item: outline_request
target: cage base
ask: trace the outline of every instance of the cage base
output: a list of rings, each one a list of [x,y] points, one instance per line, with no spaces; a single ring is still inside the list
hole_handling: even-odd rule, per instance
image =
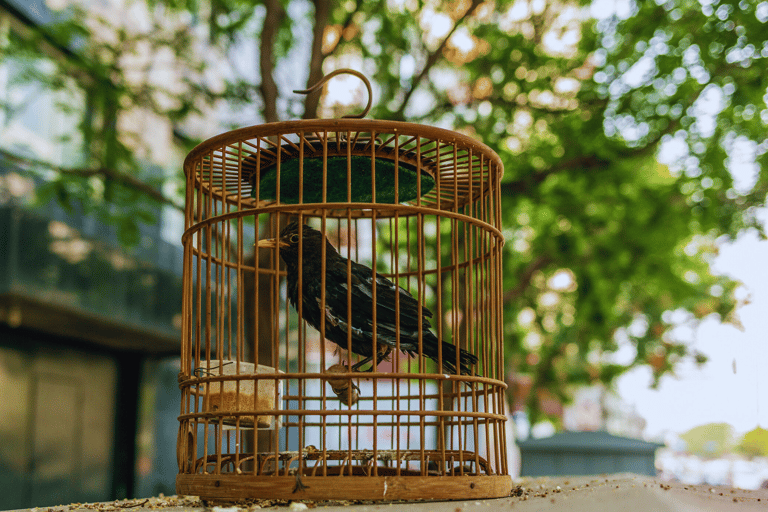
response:
[[[510,495],[512,487],[511,477],[506,475],[476,476],[305,476],[300,479],[304,489],[298,489],[296,476],[216,475],[199,475],[178,474],[176,480],[176,492],[180,495],[194,495],[206,500],[233,500],[250,498],[295,500],[300,499],[323,500],[460,500],[505,497]]]

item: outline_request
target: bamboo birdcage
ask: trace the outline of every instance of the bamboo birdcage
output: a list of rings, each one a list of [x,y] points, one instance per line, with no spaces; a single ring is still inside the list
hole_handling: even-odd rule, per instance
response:
[[[507,496],[511,488],[505,434],[501,269],[500,180],[503,170],[499,157],[484,144],[456,132],[409,123],[358,119],[283,121],[235,130],[207,140],[191,151],[185,161],[186,195],[180,388],[182,395],[178,449],[177,493],[213,499],[265,498],[286,499],[451,499]],[[275,235],[286,218],[298,219],[324,233],[342,256],[366,264],[402,287],[433,312],[432,329],[438,338],[458,345],[479,357],[473,375],[448,375],[434,362],[395,350],[371,372],[349,372],[348,363],[356,358],[307,325],[286,301],[285,276],[277,250],[253,254],[260,230]]]

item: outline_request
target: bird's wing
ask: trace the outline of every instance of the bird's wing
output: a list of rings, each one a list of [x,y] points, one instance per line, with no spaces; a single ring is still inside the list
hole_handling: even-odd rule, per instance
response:
[[[401,317],[407,313],[412,314],[415,318],[418,313],[419,302],[405,289],[396,285],[391,281],[385,277],[377,273],[376,276],[376,298],[379,308],[385,315],[389,310],[394,315],[396,309],[398,297]],[[373,281],[371,268],[352,262],[358,267],[353,270],[353,275],[359,275],[360,281],[357,285],[358,290],[372,300],[373,296]],[[422,306],[422,315],[428,317],[432,317],[432,312],[424,306]]]
[[[418,301],[406,290],[379,274],[376,274],[376,307],[377,324],[390,324],[394,327],[396,321],[397,297],[399,297],[400,325],[402,330],[415,330],[420,325],[430,326],[425,317],[431,317],[432,313],[428,308],[421,306],[422,319],[418,314]],[[373,274],[371,269],[364,265],[351,261],[351,285],[352,315],[353,325],[360,327],[364,324],[369,324],[372,317],[373,291]],[[346,312],[347,296],[347,263],[346,259],[341,259],[333,265],[327,267],[326,287],[327,291],[326,300],[333,310],[341,313]]]

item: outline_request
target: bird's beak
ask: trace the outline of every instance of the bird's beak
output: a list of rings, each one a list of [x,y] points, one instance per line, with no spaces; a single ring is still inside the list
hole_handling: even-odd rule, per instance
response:
[[[287,247],[289,244],[281,239],[277,238],[272,238],[270,239],[263,239],[258,241],[257,247],[263,248]]]

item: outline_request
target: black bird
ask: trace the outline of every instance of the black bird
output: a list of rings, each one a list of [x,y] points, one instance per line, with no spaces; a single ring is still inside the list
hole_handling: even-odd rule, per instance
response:
[[[325,315],[325,337],[343,348],[347,349],[348,331],[351,331],[351,350],[364,358],[352,367],[355,372],[363,365],[373,360],[373,272],[371,268],[342,257],[320,231],[294,221],[283,229],[278,239],[259,240],[258,247],[278,247],[287,269],[287,288],[289,301],[298,311],[299,291],[299,243],[302,236],[302,317],[316,329],[320,331],[321,317]],[[377,273],[376,278],[376,364],[385,359],[397,343],[396,298],[399,294],[399,317],[400,349],[414,356],[418,355],[420,325],[422,330],[422,355],[438,361],[438,339],[430,330],[431,311],[422,305],[420,319],[418,313],[418,302],[404,289]],[[442,362],[444,370],[452,375],[456,373],[457,349],[452,343],[442,342]],[[461,374],[473,375],[471,367],[477,363],[477,357],[461,348],[459,355]],[[322,243],[326,246],[325,311],[321,312]],[[348,326],[347,296],[348,262],[351,270],[351,326]]]

